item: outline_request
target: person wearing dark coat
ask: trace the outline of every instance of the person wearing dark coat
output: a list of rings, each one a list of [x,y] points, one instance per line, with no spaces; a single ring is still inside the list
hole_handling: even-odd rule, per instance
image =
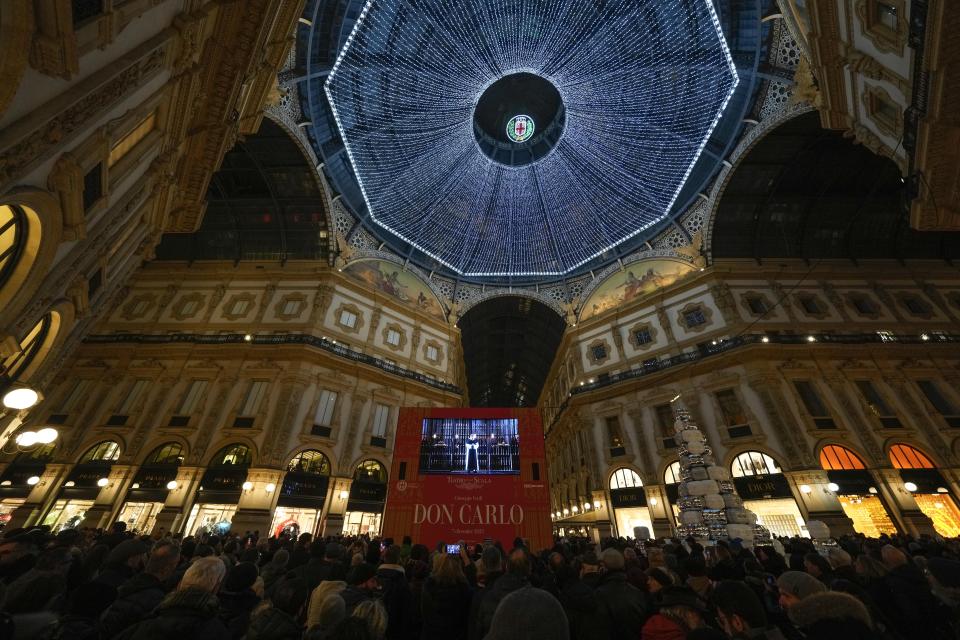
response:
[[[322,580],[329,579],[330,568],[324,559],[326,547],[325,543],[319,540],[314,540],[308,547],[309,558],[306,564],[301,565],[292,571],[293,574],[305,580],[311,590],[317,587]]]
[[[648,594],[629,584],[626,578],[624,557],[621,552],[613,548],[607,548],[600,557],[605,570],[595,590],[596,596],[601,608],[609,638],[639,638],[647,618],[652,614],[652,605]]]
[[[595,552],[589,551],[583,555],[581,562],[580,578],[590,589],[595,589],[599,583],[601,578],[600,567],[600,561]]]
[[[252,588],[258,577],[258,571],[255,564],[248,562],[240,562],[233,566],[228,573],[222,589],[217,596],[220,606],[219,616],[233,638],[240,638],[244,636],[250,623],[251,613],[262,599],[256,594]]]
[[[108,555],[101,571],[94,581],[103,584],[107,584],[119,590],[121,586],[143,568],[149,548],[147,544],[137,539],[129,539],[121,542],[112,549]]]
[[[413,601],[411,590],[408,585],[404,569],[400,564],[402,549],[397,545],[390,545],[383,554],[383,562],[377,569],[376,576],[388,618],[386,636],[387,640],[398,640],[408,637],[413,622],[410,615]]]
[[[77,589],[71,593],[68,599],[65,611],[49,629],[42,636],[43,640],[98,640],[111,637],[104,631],[99,619],[101,615],[110,604],[116,596],[116,590],[109,585],[92,583]]]
[[[463,572],[461,559],[457,556],[444,554],[435,564],[436,570],[427,580],[422,591],[421,602],[422,624],[420,636],[421,640],[467,640],[467,624],[472,596],[472,591]]]
[[[950,637],[948,630],[948,612],[932,591],[930,584],[920,568],[906,557],[903,552],[887,544],[882,550],[883,563],[889,568],[889,572],[881,579],[889,598],[886,603],[878,602],[899,635],[908,640],[930,640]]]
[[[219,604],[215,594],[218,590],[226,572],[224,563],[218,557],[209,557],[196,560],[185,573],[177,589],[166,596],[157,607],[151,616],[132,626],[115,636],[115,640],[232,640],[229,632],[218,616]]]
[[[477,606],[477,610],[474,629],[471,630],[471,638],[484,638],[488,632],[498,605],[509,593],[530,585],[531,566],[525,550],[521,548],[512,550],[508,557],[507,572],[502,576],[490,587],[486,588]]]
[[[590,640],[609,636],[606,626],[607,620],[601,612],[601,607],[594,590],[583,582],[572,568],[564,567],[558,571],[559,599],[568,620],[570,640]]]
[[[150,613],[163,599],[168,591],[165,585],[166,581],[174,572],[179,561],[180,548],[169,542],[160,542],[154,546],[144,571],[134,576],[121,585],[117,592],[116,599],[103,614],[101,621],[105,638],[110,638],[130,626],[138,622]]]
[[[344,601],[348,615],[352,614],[357,605],[364,601],[372,599],[376,596],[379,585],[376,575],[376,568],[366,563],[361,563],[350,570],[347,581],[348,585],[340,594]]]
[[[290,555],[286,549],[279,549],[274,554],[270,561],[260,569],[260,575],[263,579],[265,592],[272,593],[274,587],[288,572],[288,566]]]
[[[468,623],[468,636],[470,640],[480,640],[478,619],[480,604],[484,596],[495,584],[498,579],[504,575],[502,561],[502,554],[496,546],[489,546],[481,552],[481,563],[483,570],[483,579],[479,588],[475,590],[472,598]]]
[[[310,593],[307,583],[303,578],[287,577],[278,584],[270,606],[262,609],[251,617],[249,627],[245,637],[246,640],[301,640],[304,631],[300,618]],[[234,638],[240,637],[233,634]]]

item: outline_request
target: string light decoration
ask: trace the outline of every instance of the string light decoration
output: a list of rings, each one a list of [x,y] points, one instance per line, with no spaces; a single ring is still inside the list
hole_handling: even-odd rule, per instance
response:
[[[324,84],[327,98],[372,220],[462,276],[562,276],[667,217],[739,82],[712,0],[609,0],[600,3],[577,0],[368,0]],[[498,162],[482,151],[474,134],[477,104],[485,90],[500,79],[519,73],[530,73],[551,83],[559,92],[565,112],[563,131],[548,154],[522,167]],[[512,142],[534,145],[545,125],[538,121],[532,139]],[[529,113],[517,108],[508,117]]]

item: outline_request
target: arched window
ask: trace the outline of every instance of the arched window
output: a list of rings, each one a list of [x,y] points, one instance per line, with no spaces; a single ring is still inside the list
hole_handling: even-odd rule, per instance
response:
[[[144,465],[181,465],[184,459],[183,448],[181,444],[174,442],[170,442],[161,445],[154,449],[144,462]]]
[[[610,489],[612,490],[639,487],[643,486],[640,476],[634,471],[628,468],[620,468],[612,476],[610,482]]]
[[[252,463],[252,454],[249,448],[242,444],[233,444],[223,447],[211,461],[210,467],[249,467]]]
[[[738,455],[733,462],[731,466],[731,474],[735,477],[744,477],[749,476],[778,474],[782,473],[781,467],[773,458],[768,455],[758,451],[748,451]]]
[[[827,445],[820,451],[820,461],[821,465],[824,470],[861,470],[866,468],[866,466],[860,457],[850,450],[844,447],[836,445]]]
[[[112,462],[118,460],[120,453],[120,447],[118,443],[114,441],[103,441],[90,448],[79,460],[79,464],[94,462]]]
[[[14,463],[32,463],[47,462],[52,458],[55,447],[55,443],[49,443],[40,445],[28,451],[24,451],[18,454]]]
[[[677,484],[682,481],[679,461],[675,461],[669,466],[667,468],[664,473],[664,483],[667,485]]]
[[[328,459],[322,452],[315,450],[305,450],[294,456],[288,465],[288,471],[292,472],[313,474],[330,476],[331,471],[330,464]]]
[[[895,444],[890,447],[889,456],[891,461],[895,468],[900,469],[933,469],[935,466],[928,456],[919,450],[907,444]]]
[[[0,210],[0,290],[5,285],[16,267],[26,243],[27,229],[26,215],[19,206],[1,205]]]
[[[360,463],[357,468],[354,475],[354,480],[368,482],[385,484],[387,481],[387,474],[385,469],[382,464],[374,460],[367,460]]]
[[[52,316],[49,312],[38,322],[34,326],[19,344],[19,350],[6,358],[0,367],[0,381],[9,383],[19,379],[36,357],[44,343],[52,323]]]

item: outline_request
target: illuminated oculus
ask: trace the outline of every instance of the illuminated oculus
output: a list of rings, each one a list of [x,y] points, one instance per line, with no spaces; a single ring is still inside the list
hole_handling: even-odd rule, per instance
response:
[[[510,140],[515,143],[522,143],[528,141],[533,135],[535,131],[535,125],[534,121],[531,117],[524,115],[517,115],[510,119],[507,125],[507,135]]]

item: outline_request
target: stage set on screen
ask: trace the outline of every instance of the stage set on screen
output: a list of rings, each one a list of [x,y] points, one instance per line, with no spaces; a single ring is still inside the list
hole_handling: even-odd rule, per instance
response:
[[[399,416],[396,445],[390,477],[383,530],[384,536],[399,540],[406,535],[431,546],[439,542],[454,544],[462,540],[469,544],[498,540],[508,545],[517,537],[525,538],[534,549],[550,547],[551,527],[543,432],[538,410],[511,409],[402,409]]]

